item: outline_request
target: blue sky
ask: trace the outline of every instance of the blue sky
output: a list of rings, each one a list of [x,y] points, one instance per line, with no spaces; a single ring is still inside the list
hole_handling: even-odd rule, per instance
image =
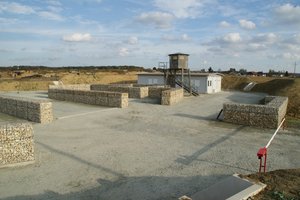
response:
[[[178,52],[190,54],[189,64],[192,69],[200,69],[212,66],[214,70],[222,69],[224,70],[230,67],[269,71],[269,69],[293,71],[295,61],[300,62],[300,0],[289,1],[277,0],[272,1],[250,0],[246,1],[196,0],[42,0],[0,0],[0,66],[15,65],[75,66],[88,65],[136,65],[148,67],[157,66],[159,61],[168,61],[168,54]]]

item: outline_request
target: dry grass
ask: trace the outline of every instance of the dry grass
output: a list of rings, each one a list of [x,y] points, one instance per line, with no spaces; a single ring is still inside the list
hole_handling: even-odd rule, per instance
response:
[[[284,170],[278,170],[265,173],[258,173],[249,175],[246,177],[252,180],[261,182],[268,185],[267,186],[262,192],[255,196],[254,200],[265,200],[269,199],[280,200],[300,200],[300,169],[288,169]]]
[[[55,78],[39,77],[29,77],[33,74],[25,74],[28,76],[24,76],[14,79],[8,78],[8,76],[1,76],[6,78],[1,80],[0,81],[0,91],[16,91],[21,90],[25,91],[34,90],[47,90],[49,85],[52,83],[52,80],[59,80],[66,84],[81,84],[100,83],[104,84],[111,83],[121,83],[136,82],[137,78],[137,72],[126,72],[122,71],[118,72],[101,72],[91,73],[87,72],[81,73],[71,73],[62,71],[56,74],[55,72]],[[49,72],[49,76],[54,75],[54,73]]]

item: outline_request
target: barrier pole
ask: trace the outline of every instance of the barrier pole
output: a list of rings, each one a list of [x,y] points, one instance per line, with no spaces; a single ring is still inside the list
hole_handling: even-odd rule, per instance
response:
[[[280,124],[275,132],[265,147],[268,148],[276,135],[278,131],[279,131],[285,120],[285,117]]]
[[[259,166],[259,172],[261,172],[262,167],[264,170],[264,172],[266,172],[267,158],[267,150],[273,140],[283,124],[284,124],[285,120],[285,117],[280,124],[271,138],[265,147],[259,149],[258,153],[257,151],[257,156],[260,161]],[[264,156],[264,163],[262,163],[262,159]]]

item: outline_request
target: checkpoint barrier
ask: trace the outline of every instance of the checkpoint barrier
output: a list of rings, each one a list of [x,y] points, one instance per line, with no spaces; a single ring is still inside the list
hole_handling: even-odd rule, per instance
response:
[[[283,126],[284,129],[285,125],[284,127],[285,119],[286,118],[284,118],[273,135],[265,147],[260,148],[258,152],[257,151],[257,156],[260,161],[259,168],[259,172],[261,172],[262,168],[264,173],[266,172],[267,160],[267,150],[271,143],[282,126]],[[263,160],[264,158],[264,162]]]

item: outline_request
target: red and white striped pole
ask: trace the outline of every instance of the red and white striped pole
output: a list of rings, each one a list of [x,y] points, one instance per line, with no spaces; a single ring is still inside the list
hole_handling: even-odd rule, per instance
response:
[[[267,158],[267,150],[277,133],[279,131],[285,120],[285,118],[284,118],[273,135],[265,147],[259,149],[259,151],[257,153],[258,158],[260,161],[259,171],[260,173],[262,168],[263,168],[265,173],[266,171],[266,166],[267,162],[266,164]],[[264,156],[264,162],[262,165],[262,159]]]

